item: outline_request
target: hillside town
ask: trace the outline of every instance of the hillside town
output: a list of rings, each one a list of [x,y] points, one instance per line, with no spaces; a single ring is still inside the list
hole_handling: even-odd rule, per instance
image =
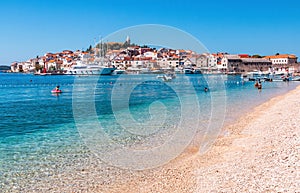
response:
[[[297,62],[297,56],[292,54],[277,54],[269,56],[265,56],[244,54],[214,53],[197,53],[191,50],[160,48],[159,49],[146,46],[139,46],[130,44],[130,40],[128,36],[125,43],[120,43],[110,42],[106,44],[106,48],[104,51],[102,46],[98,45],[86,51],[76,50],[77,51],[66,50],[56,53],[47,53],[42,56],[38,56],[23,62],[13,62],[11,65],[11,72],[33,73],[38,74],[46,73],[51,74],[65,74],[73,68],[88,65],[94,65],[108,67],[112,68],[117,71],[133,74],[154,73],[164,73],[169,72],[191,74],[195,74],[199,73],[206,74],[240,74],[253,71],[274,72],[287,72],[291,73],[300,71],[299,65]],[[113,49],[113,44],[128,45],[127,47],[118,49]]]

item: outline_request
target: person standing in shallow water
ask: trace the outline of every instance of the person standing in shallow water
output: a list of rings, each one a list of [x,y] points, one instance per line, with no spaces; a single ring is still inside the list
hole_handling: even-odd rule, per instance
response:
[[[260,81],[259,80],[257,87],[260,91],[262,89],[262,85]]]
[[[257,79],[254,85],[254,87],[256,87],[257,88],[259,84],[258,80]]]

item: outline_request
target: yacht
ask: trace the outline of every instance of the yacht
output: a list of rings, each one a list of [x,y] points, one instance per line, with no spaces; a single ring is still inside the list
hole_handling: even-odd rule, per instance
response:
[[[83,65],[75,65],[71,66],[69,70],[67,70],[66,74],[69,75],[112,75],[116,68],[114,67],[108,67],[96,65],[85,65],[81,64]]]
[[[113,74],[117,75],[124,74],[126,71],[122,69],[116,69],[116,71],[115,69]]]
[[[184,68],[184,74],[193,74],[193,69],[191,68]]]
[[[270,77],[274,80],[272,81],[288,81],[292,80],[292,75],[286,72],[277,72],[273,73]]]
[[[242,74],[241,77],[244,81],[249,81],[264,80],[269,81],[270,79],[270,73],[268,72],[254,71],[252,71],[245,74]]]
[[[201,70],[199,68],[195,68],[193,71],[193,74],[202,74]]]

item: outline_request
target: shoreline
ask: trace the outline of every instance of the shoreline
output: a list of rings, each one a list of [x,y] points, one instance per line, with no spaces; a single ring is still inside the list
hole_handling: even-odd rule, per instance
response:
[[[280,127],[280,119],[284,116],[290,117],[291,113],[297,118],[296,110],[299,114],[300,105],[297,101],[297,95],[300,96],[300,85],[294,89],[281,95],[276,96],[261,104],[255,107],[254,110],[246,113],[239,118],[232,124],[223,127],[220,133],[228,130],[228,135],[219,136],[215,142],[205,154],[201,154],[197,153],[198,149],[194,148],[189,148],[181,156],[158,168],[142,171],[127,171],[108,166],[102,166],[102,163],[94,155],[88,154],[72,164],[76,166],[73,170],[62,171],[59,173],[39,180],[34,184],[26,184],[18,190],[25,192],[94,192],[181,192],[245,192],[253,190],[261,192],[263,191],[280,192],[282,189],[276,189],[275,185],[288,185],[289,188],[292,183],[295,189],[288,189],[284,186],[283,190],[292,190],[296,192],[296,170],[294,165],[299,163],[298,159],[288,167],[293,170],[292,177],[285,176],[293,180],[285,183],[280,182],[278,176],[272,181],[274,174],[265,176],[260,173],[261,179],[254,177],[258,172],[267,168],[270,173],[273,166],[263,165],[270,161],[265,155],[273,154],[279,146],[274,145],[274,141],[283,141],[279,138],[290,133],[285,133],[285,128]],[[290,140],[297,136],[298,144],[293,145],[299,147],[299,126],[294,122],[287,122],[282,126],[291,125],[295,127],[290,128],[292,136],[288,136]],[[263,122],[267,122],[274,127],[279,131],[269,131],[268,128],[264,128]],[[281,159],[281,154],[277,152],[276,156],[271,158]],[[284,160],[289,160],[287,152],[283,157]],[[269,181],[271,181],[269,187],[263,187]],[[276,116],[269,120],[265,116]],[[277,115],[278,108],[281,113],[279,117]],[[265,130],[266,133],[262,133],[261,128]],[[264,168],[257,168],[261,165]],[[294,160],[299,158],[292,157]],[[282,109],[286,111],[283,114]],[[269,140],[273,141],[271,144]],[[262,153],[260,149],[264,150]]]
[[[299,134],[300,128],[297,124],[300,118],[298,109],[299,105],[296,95],[300,95],[300,85],[287,93],[272,98],[266,102],[254,108],[254,111],[247,114],[239,119],[233,124],[222,129],[231,133],[227,136],[222,136],[218,138],[210,150],[206,155],[196,157],[197,161],[201,162],[201,167],[198,168],[195,175],[198,176],[198,192],[209,191],[242,192],[247,191],[282,192],[289,191],[294,192],[299,191],[296,184],[296,166],[299,165],[299,150],[295,147],[300,145],[299,140]],[[282,166],[282,161],[287,163]],[[204,163],[203,160],[210,161]],[[279,143],[284,141],[286,143]],[[289,140],[293,140],[293,143]]]
[[[270,192],[298,191],[296,183],[296,165],[299,164],[299,159],[295,158],[297,152],[293,154],[294,158],[289,159],[289,153],[278,153],[279,149],[282,151],[297,151],[295,147],[300,145],[299,140],[299,135],[300,127],[294,124],[290,129],[291,131],[289,139],[293,138],[295,143],[292,149],[274,141],[282,141],[281,136],[286,134],[286,127],[280,127],[281,122],[286,120],[281,113],[273,110],[280,110],[286,107],[287,103],[297,111],[296,107],[294,103],[298,103],[295,99],[296,95],[300,93],[300,85],[294,89],[282,95],[276,96],[254,108],[253,112],[248,112],[239,118],[232,124],[223,127],[221,132],[227,131],[229,134],[225,136],[219,136],[210,149],[203,155],[198,154],[196,149],[189,149],[189,152],[184,156],[180,156],[169,163],[161,167],[144,173],[150,177],[143,176],[135,178],[126,183],[108,187],[105,191],[101,188],[96,190],[101,192],[118,192],[120,191],[133,192],[231,192],[259,191]],[[280,165],[280,161],[274,163],[272,160],[279,160],[282,159],[293,163],[286,163],[286,167]],[[266,120],[269,116],[273,116],[273,119]],[[267,125],[263,122],[271,123],[271,125]],[[289,179],[286,183],[283,179]],[[274,117],[278,113],[279,117]],[[286,114],[284,116],[289,116],[291,114]],[[287,110],[292,111],[289,107]],[[264,131],[259,129],[265,129]]]

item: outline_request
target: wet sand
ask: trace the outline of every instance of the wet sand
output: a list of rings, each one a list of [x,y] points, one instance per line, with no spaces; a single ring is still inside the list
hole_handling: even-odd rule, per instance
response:
[[[300,176],[299,178],[300,164],[299,158],[300,152],[300,87],[282,96],[278,96],[263,104],[257,107],[251,112],[236,121],[236,123],[224,128],[226,135],[218,138],[210,150],[200,156],[197,149],[189,148],[188,152],[178,158],[163,166],[155,169],[140,171],[128,171],[108,166],[104,167],[102,163],[92,155],[78,159],[78,162],[70,164],[71,167],[76,167],[76,170],[70,170],[53,175],[29,185],[24,184],[21,189],[16,189],[16,192],[109,192],[176,192],[180,193],[187,192],[300,192]]]

